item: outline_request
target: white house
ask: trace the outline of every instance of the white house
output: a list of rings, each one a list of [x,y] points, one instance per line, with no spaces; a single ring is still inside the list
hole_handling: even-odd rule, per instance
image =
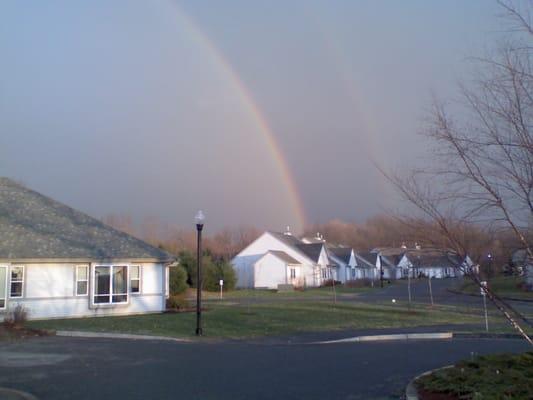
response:
[[[76,317],[146,313],[163,311],[168,293],[168,269],[175,257],[142,241],[108,226],[93,218],[5,178],[0,178],[0,321],[4,318],[6,312],[18,305],[22,305],[28,312],[28,319]]]
[[[465,271],[475,270],[474,265],[468,256],[463,260],[456,254],[450,250],[434,249],[430,248],[426,249],[417,248],[407,250],[398,263],[398,267],[402,270],[402,276],[407,277],[408,272],[411,277],[418,277],[422,276],[426,277],[437,278],[459,277],[464,275]]]
[[[363,269],[359,268],[353,249],[348,247],[332,246],[328,246],[330,258],[332,260],[338,265],[337,272],[337,279],[343,283],[349,281],[363,278]]]
[[[327,248],[324,242],[306,243],[293,236],[288,229],[286,233],[280,233],[267,231],[235,256],[232,261],[237,277],[237,288],[262,288],[277,289],[279,285],[308,286],[320,286],[326,279],[337,279],[337,265],[330,260]]]

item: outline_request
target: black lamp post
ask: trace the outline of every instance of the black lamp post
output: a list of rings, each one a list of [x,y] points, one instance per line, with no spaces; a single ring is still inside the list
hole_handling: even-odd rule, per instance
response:
[[[196,335],[201,337],[202,333],[201,316],[201,296],[202,282],[201,267],[202,263],[201,250],[201,245],[202,231],[205,219],[205,217],[202,211],[198,211],[195,217],[196,226],[197,230],[197,301],[196,312],[197,316],[196,327]]]

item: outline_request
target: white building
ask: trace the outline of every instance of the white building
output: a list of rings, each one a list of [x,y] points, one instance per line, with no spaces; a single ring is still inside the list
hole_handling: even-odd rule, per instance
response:
[[[235,256],[232,261],[237,277],[237,288],[260,288],[277,289],[279,285],[290,285],[302,287],[316,287],[322,285],[327,279],[337,279],[337,265],[331,261],[326,245],[322,242],[306,243],[295,237],[288,230],[284,233],[271,232],[267,231]]]
[[[364,277],[364,272],[363,268],[360,268],[357,262],[353,249],[348,247],[328,246],[330,258],[333,261],[337,264],[337,278],[340,282],[345,283],[349,281],[360,279]]]
[[[0,320],[4,319],[5,314],[19,304],[27,310],[29,319],[77,317],[163,312],[168,291],[168,269],[175,257],[127,234],[118,231],[84,214],[13,182],[6,178],[0,178]]]

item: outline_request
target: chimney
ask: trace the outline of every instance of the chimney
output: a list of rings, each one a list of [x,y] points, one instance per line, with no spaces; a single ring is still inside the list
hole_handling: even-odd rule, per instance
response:
[[[419,243],[415,242],[415,249],[417,250],[421,250],[421,245]]]
[[[290,231],[290,226],[287,226],[286,228],[286,232],[285,230],[284,235],[291,236],[292,236],[292,233]]]

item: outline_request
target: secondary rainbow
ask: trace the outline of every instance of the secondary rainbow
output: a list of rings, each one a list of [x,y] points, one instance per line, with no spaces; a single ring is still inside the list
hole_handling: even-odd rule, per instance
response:
[[[306,218],[305,209],[293,177],[287,162],[272,130],[257,105],[249,91],[230,64],[209,38],[175,2],[171,2],[177,14],[187,31],[191,34],[192,38],[205,48],[216,64],[224,73],[235,88],[240,97],[243,104],[252,117],[256,124],[259,131],[265,139],[271,154],[287,189],[291,207],[295,215],[298,226],[292,226],[293,230],[298,231],[302,231],[306,223]]]

